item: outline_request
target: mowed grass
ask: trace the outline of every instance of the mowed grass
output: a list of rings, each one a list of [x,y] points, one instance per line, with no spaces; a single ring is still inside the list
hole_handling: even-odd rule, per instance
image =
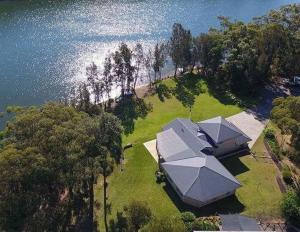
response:
[[[263,218],[280,218],[280,204],[282,196],[276,180],[276,176],[278,171],[272,160],[268,159],[260,158],[255,159],[252,155],[247,155],[242,157],[234,157],[224,160],[223,163],[231,173],[235,174],[235,177],[239,180],[242,185],[242,187],[237,190],[236,195],[237,199],[244,205],[244,209],[241,212],[242,214],[254,217]],[[263,135],[261,135],[254,145],[252,149],[256,153],[261,156],[264,152]]]
[[[146,103],[151,103],[153,110],[143,119],[139,118],[135,122],[134,132],[130,135],[124,136],[124,144],[132,143],[133,147],[125,151],[125,162],[122,172],[120,166],[115,169],[113,174],[109,177],[108,200],[111,205],[109,218],[116,218],[116,213],[123,210],[123,207],[128,204],[131,200],[139,200],[146,201],[150,207],[154,215],[158,217],[165,216],[179,215],[181,208],[176,207],[177,202],[173,202],[174,197],[170,197],[163,185],[156,184],[155,172],[158,168],[157,164],[142,144],[145,142],[154,139],[157,132],[161,131],[162,127],[172,120],[178,117],[183,117],[187,118],[191,116],[191,120],[198,121],[218,116],[227,117],[241,112],[243,109],[236,105],[224,105],[205,91],[198,96],[195,96],[195,102],[192,108],[191,115],[189,108],[184,107],[181,102],[172,96],[161,101],[157,95],[149,96],[145,98]],[[255,216],[261,213],[274,213],[274,217],[278,215],[277,207],[272,206],[279,200],[279,196],[274,177],[275,168],[271,165],[258,162],[249,157],[243,157],[239,159],[249,170],[243,173],[238,173],[237,176],[244,186],[237,191],[238,204],[244,207],[239,207],[245,214]],[[96,189],[96,200],[101,203],[103,196],[100,182]],[[103,229],[103,214],[101,207],[97,212],[97,221]],[[175,85],[174,81],[170,79],[163,82],[170,87]],[[275,193],[275,197],[271,196]],[[230,160],[227,161],[230,165]],[[207,87],[203,85],[204,89]]]

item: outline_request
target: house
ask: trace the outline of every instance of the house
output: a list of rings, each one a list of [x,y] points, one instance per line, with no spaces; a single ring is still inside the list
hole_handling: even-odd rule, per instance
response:
[[[172,186],[183,202],[197,207],[201,207],[205,205],[234,194],[241,185],[227,169],[219,162],[218,158],[246,148],[248,143],[251,139],[235,126],[220,116],[215,118],[195,123],[189,119],[179,118],[174,120],[164,127],[162,132],[158,133],[156,147],[161,168],[163,169],[169,182]]]

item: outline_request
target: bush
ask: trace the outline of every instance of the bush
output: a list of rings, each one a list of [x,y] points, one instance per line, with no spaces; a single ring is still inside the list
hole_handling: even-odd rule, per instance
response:
[[[264,131],[265,138],[268,140],[275,141],[275,131],[274,130],[270,128],[266,128]]]
[[[127,219],[128,224],[130,231],[137,231],[145,225],[150,221],[152,217],[152,213],[150,208],[149,207],[146,202],[133,200],[128,206],[124,207],[125,215]]]
[[[218,225],[208,220],[202,219],[198,219],[196,220],[192,223],[192,227],[193,231],[218,231],[219,229]]]
[[[193,213],[189,212],[185,212],[181,213],[181,218],[183,222],[185,225],[186,231],[188,232],[192,232],[193,230],[193,223],[196,219],[196,217]]]
[[[156,182],[159,183],[165,182],[166,178],[164,173],[160,171],[156,171],[155,176],[156,174]]]
[[[284,180],[286,184],[291,185],[293,183],[292,174],[288,166],[286,165],[283,166],[282,174],[283,180]]]
[[[181,213],[181,218],[184,223],[193,222],[196,220],[196,216],[191,212],[185,212]]]
[[[281,209],[284,216],[284,217],[292,223],[299,226],[300,224],[300,194],[293,190],[294,191],[289,191],[284,195],[283,200],[281,205]]]

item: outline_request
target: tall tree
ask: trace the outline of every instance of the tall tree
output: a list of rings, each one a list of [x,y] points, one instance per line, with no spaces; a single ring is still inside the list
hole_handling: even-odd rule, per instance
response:
[[[141,68],[144,60],[144,53],[142,44],[138,43],[137,43],[135,47],[133,52],[133,56],[135,61],[135,72],[134,77],[133,90],[135,90],[138,79],[141,78],[140,73]]]
[[[150,86],[151,87],[153,82],[151,72],[153,64],[152,65],[153,61],[153,52],[151,48],[150,48],[146,54],[145,53],[144,61],[143,63],[147,73],[148,79]]]
[[[122,132],[123,132],[121,124],[118,118],[112,115],[107,113],[103,113],[99,118],[97,124],[95,132],[94,130],[95,142],[93,145],[92,153],[95,158],[97,162],[97,170],[95,170],[93,182],[97,178],[98,174],[103,176],[103,187],[104,219],[106,231],[108,230],[107,217],[107,184],[107,177],[112,173],[113,169],[113,161],[119,162],[122,154]],[[93,206],[91,204],[90,209],[92,210]],[[92,215],[92,211],[90,212]],[[93,202],[90,203],[93,204]]]
[[[31,230],[28,228],[36,228],[38,224],[40,230],[49,230],[56,231],[64,229],[72,224],[72,218],[76,221],[78,214],[70,214],[67,212],[75,212],[74,194],[76,195],[76,188],[80,186],[81,181],[75,173],[76,167],[87,146],[91,141],[84,126],[86,122],[90,120],[88,115],[84,113],[78,113],[74,108],[64,106],[59,104],[49,103],[40,108],[32,107],[23,109],[17,113],[15,120],[8,123],[6,130],[4,147],[0,154],[0,167],[1,172],[0,181],[0,213],[2,220],[0,220],[0,229]],[[10,210],[14,210],[11,215]],[[16,218],[12,217],[15,213]],[[52,222],[48,219],[53,218]]]
[[[184,27],[180,24],[176,23],[173,26],[172,32],[172,36],[171,36],[169,45],[170,47],[170,55],[174,64],[175,70],[174,76],[176,76],[178,67],[182,67],[184,70],[191,62],[191,55],[192,41],[192,37],[190,31],[183,28]]]
[[[121,88],[121,97],[123,98],[125,95],[125,84],[126,80],[124,70],[124,64],[123,62],[121,53],[118,51],[116,51],[113,55],[113,61],[114,59],[113,67],[113,71],[116,82]]]
[[[127,93],[129,93],[131,89],[131,85],[134,80],[134,75],[135,68],[132,63],[133,62],[132,57],[133,59],[133,55],[131,50],[126,43],[122,43],[119,48],[120,53],[122,58],[124,71],[123,71],[126,82],[126,89]]]
[[[161,79],[161,71],[165,64],[166,57],[165,52],[165,46],[162,42],[162,44],[158,44],[158,42],[155,46],[154,50],[153,59],[152,67],[154,72],[154,81],[157,81],[157,74],[159,74],[159,78]]]
[[[195,55],[194,55],[196,60],[199,60],[201,64],[205,74],[210,74],[215,75],[215,74],[219,67],[222,63],[223,55],[224,51],[222,35],[221,34],[213,30],[206,34],[202,34],[199,36],[194,38]]]
[[[113,78],[112,70],[113,66],[112,64],[111,55],[108,55],[105,59],[104,64],[104,68],[102,78],[103,76],[103,87],[106,94],[107,99],[109,102],[111,91],[112,91],[113,81],[114,81]]]
[[[98,68],[94,62],[91,65],[86,68],[87,83],[88,85],[91,89],[94,96],[94,104],[95,104],[99,103],[102,93],[102,85],[100,82],[98,75]]]

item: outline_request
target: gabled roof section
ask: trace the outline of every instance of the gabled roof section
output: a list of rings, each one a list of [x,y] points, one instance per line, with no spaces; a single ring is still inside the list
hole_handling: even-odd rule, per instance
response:
[[[197,157],[180,160],[169,162],[162,163],[162,166],[167,174],[172,180],[179,190],[183,196],[183,197],[187,197],[203,203],[207,202],[213,199],[224,195],[225,194],[232,192],[241,186],[240,184],[219,161],[213,156],[207,156],[203,157]]]
[[[182,139],[186,145],[196,153],[197,153],[201,151],[206,148],[212,148],[212,146],[203,136],[199,137],[197,135],[199,130],[199,126],[195,123],[193,123],[190,119],[178,118],[177,118],[164,127],[163,130],[167,130],[172,128],[177,135]]]
[[[199,122],[198,124],[201,130],[202,131],[208,135],[216,144],[222,143],[230,139],[237,138],[241,136],[240,140],[243,141],[247,142],[251,140],[251,139],[238,128],[234,125],[226,120],[222,117],[219,116],[211,119]]]

